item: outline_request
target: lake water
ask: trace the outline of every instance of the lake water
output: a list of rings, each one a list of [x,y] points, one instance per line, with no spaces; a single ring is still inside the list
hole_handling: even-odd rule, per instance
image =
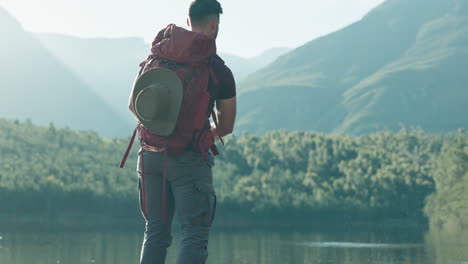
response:
[[[328,263],[361,264],[373,263],[391,264],[468,264],[468,237],[463,232],[452,235],[441,233],[432,233],[403,230],[373,231],[266,231],[247,230],[243,231],[214,231],[210,235],[208,263],[215,264],[298,264],[307,263],[324,264]],[[0,264],[138,264],[142,236],[141,232],[0,232]],[[179,236],[175,232],[173,245],[169,250],[166,263],[175,263],[179,240]]]

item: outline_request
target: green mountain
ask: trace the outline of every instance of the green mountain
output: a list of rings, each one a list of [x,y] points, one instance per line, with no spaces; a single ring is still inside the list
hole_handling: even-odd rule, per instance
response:
[[[247,78],[240,86],[238,130],[245,130],[258,133],[280,128],[291,130],[310,130],[356,134],[361,134],[383,129],[398,129],[401,123],[422,127],[429,132],[449,131],[468,127],[468,90],[466,86],[468,76],[465,72],[468,67],[468,2],[461,0],[388,0],[368,14],[361,20],[339,31],[312,41],[283,56],[272,64]]]
[[[85,83],[42,46],[40,42],[31,34],[24,31],[19,23],[8,13],[0,7],[0,34],[4,37],[0,43],[0,118],[15,119],[31,119],[34,123],[45,124],[52,122],[60,127],[68,126],[73,129],[84,130],[94,130],[105,136],[124,136],[130,133],[132,125],[112,110],[112,108],[94,92]]]

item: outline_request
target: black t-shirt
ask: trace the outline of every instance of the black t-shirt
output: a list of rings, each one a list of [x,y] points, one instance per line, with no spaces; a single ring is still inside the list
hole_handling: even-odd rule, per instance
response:
[[[213,71],[216,76],[218,82],[216,86],[214,79],[210,78],[209,83],[208,89],[210,93],[210,103],[208,108],[210,113],[213,108],[216,100],[223,100],[232,98],[236,96],[236,86],[234,77],[231,70],[226,66],[224,62],[218,55],[211,58],[211,66]]]

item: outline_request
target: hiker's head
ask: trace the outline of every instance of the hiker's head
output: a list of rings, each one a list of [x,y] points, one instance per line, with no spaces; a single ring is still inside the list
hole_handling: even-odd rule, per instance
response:
[[[190,5],[189,12],[189,17],[187,21],[188,26],[191,27],[192,31],[199,32],[214,38],[216,39],[219,30],[220,16],[223,12],[221,5],[217,0],[193,0]]]

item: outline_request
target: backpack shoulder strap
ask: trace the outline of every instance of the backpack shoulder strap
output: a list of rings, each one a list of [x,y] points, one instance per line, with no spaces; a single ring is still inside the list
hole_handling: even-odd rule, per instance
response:
[[[218,127],[218,122],[216,114],[214,110],[214,108],[211,112],[212,117],[215,124],[216,130]],[[224,142],[221,136],[217,135],[215,135],[217,138],[218,136],[218,138],[223,146],[224,146]]]

